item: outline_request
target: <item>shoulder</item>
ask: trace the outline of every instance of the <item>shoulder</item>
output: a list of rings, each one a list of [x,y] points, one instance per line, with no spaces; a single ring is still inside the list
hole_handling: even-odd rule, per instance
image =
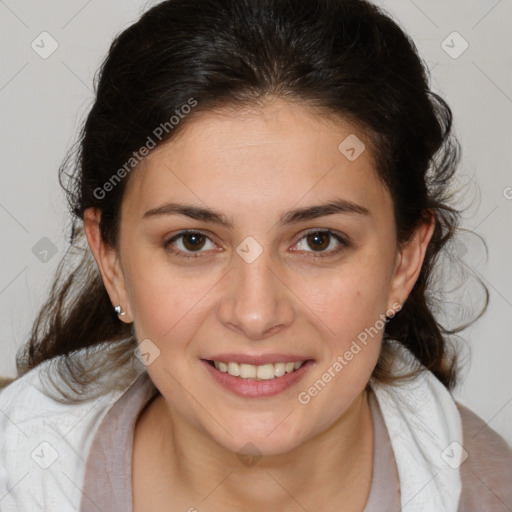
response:
[[[459,512],[469,512],[475,510],[491,510],[496,512],[512,510],[512,449],[506,441],[481,418],[468,408],[456,401],[461,417],[463,433],[463,446],[467,454],[467,458],[460,468],[462,484],[462,491]]]
[[[104,416],[122,393],[118,391],[109,393],[93,400],[87,400],[74,404],[67,404],[56,401],[44,392],[43,381],[51,370],[48,360],[0,390],[0,495],[2,499],[2,510],[28,511],[36,509],[38,504],[45,509],[50,504],[57,509],[65,509],[70,503],[79,505],[81,492],[78,487],[83,476],[86,458],[95,434]],[[57,381],[59,376],[52,375]]]
[[[86,422],[81,426],[83,431],[86,424],[90,427],[90,420],[86,420],[82,415],[87,411],[91,411],[95,405],[106,404],[114,398],[114,394],[105,394],[97,400],[84,400],[77,403],[63,403],[58,401],[46,392],[45,384],[49,378],[58,383],[61,379],[52,366],[52,361],[46,361],[9,384],[4,388],[0,390],[0,411],[4,414],[0,414],[0,427],[3,434],[0,446],[4,447],[6,443],[5,439],[7,435],[24,438],[29,437],[33,431],[37,430],[44,426],[46,431],[54,431],[62,433],[66,427],[74,425],[73,420],[80,418]]]

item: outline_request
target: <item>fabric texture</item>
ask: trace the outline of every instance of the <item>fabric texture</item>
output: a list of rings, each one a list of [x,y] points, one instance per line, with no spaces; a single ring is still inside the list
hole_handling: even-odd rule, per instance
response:
[[[412,381],[402,382],[399,386],[385,385],[372,381],[372,387],[377,396],[392,445],[397,465],[401,487],[401,502],[403,512],[431,512],[437,510],[447,512],[457,512],[462,487],[459,469],[463,459],[463,441],[461,417],[452,396],[439,380],[430,372],[423,372]],[[406,372],[413,362],[413,355],[397,342],[395,348],[403,356],[394,360],[393,375]]]
[[[0,511],[30,512],[35,511],[55,512],[101,510],[112,512],[131,510],[131,453],[135,421],[141,412],[158,393],[143,366],[127,387],[78,404],[64,405],[48,397],[41,391],[45,371],[51,371],[47,361],[0,391]],[[505,441],[474,413],[454,401],[450,394],[430,372],[423,372],[419,377],[395,387],[371,382],[370,402],[374,427],[374,466],[370,495],[364,512],[469,512],[484,511],[501,512],[512,511],[512,451]],[[398,370],[411,364],[410,353],[404,349],[396,362]]]
[[[102,510],[112,512],[125,512],[132,509],[131,464],[133,433],[137,418],[159,393],[152,383],[147,374],[143,374],[137,380],[118,401],[104,419],[97,432],[88,457],[80,512],[96,512]],[[374,441],[373,470],[370,494],[364,512],[398,512],[400,508],[400,500],[398,476],[390,441],[375,394],[370,393],[369,398],[374,426]]]
[[[46,372],[52,373],[52,361],[46,361],[0,391],[0,512],[76,512],[80,506],[86,462],[94,437],[105,415],[125,391],[119,390],[110,392],[95,399],[72,405],[62,404],[48,397],[42,390]]]

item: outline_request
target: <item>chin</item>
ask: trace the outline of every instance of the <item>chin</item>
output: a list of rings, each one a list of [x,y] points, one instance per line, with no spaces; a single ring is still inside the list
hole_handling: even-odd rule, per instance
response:
[[[250,425],[247,424],[243,425],[238,424],[226,426],[226,430],[234,435],[232,437],[223,432],[222,438],[214,438],[215,441],[224,448],[236,454],[240,457],[246,456],[255,457],[281,455],[291,451],[299,446],[306,441],[306,437],[301,436],[288,426],[284,426],[284,423],[279,424],[282,418],[269,428],[267,423],[264,427],[256,428],[254,424]]]

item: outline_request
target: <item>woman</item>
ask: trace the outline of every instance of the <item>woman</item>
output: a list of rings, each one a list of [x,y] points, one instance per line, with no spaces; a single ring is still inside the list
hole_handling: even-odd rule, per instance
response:
[[[101,70],[95,102],[83,129],[75,172],[63,172],[74,218],[71,247],[78,249],[78,263],[66,274],[72,250],[63,261],[49,298],[18,361],[18,378],[0,393],[2,431],[0,487],[1,510],[132,510],[430,511],[511,510],[512,451],[505,441],[450,395],[457,378],[457,355],[431,309],[431,277],[438,257],[457,231],[458,212],[449,206],[447,191],[459,159],[458,146],[451,134],[451,112],[446,103],[429,89],[426,71],[412,43],[394,21],[370,3],[357,0],[169,0],[152,8],[115,40]]]

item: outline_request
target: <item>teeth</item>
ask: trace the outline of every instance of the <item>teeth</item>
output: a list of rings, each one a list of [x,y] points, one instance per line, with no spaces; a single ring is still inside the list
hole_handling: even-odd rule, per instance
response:
[[[231,375],[236,376],[240,376],[240,365],[237,363],[232,362],[228,363],[228,373]]]
[[[294,371],[294,363],[292,362],[288,363],[286,363],[285,368],[286,373],[290,373]]]
[[[273,365],[274,367],[274,373],[275,377],[281,377],[286,373],[285,368],[286,368],[286,364],[284,363],[277,363]]]
[[[301,367],[305,361],[284,363],[266,364],[257,366],[248,364],[240,364],[233,362],[214,361],[215,368],[220,371],[237,377],[264,380],[269,380],[280,377],[288,373],[291,373]]]
[[[275,377],[274,372],[274,365],[272,364],[266,364],[257,367],[257,377],[258,379],[267,380],[273,379]]]
[[[257,369],[255,366],[246,364],[241,364],[240,367],[240,377],[245,378],[256,378],[257,373]]]

